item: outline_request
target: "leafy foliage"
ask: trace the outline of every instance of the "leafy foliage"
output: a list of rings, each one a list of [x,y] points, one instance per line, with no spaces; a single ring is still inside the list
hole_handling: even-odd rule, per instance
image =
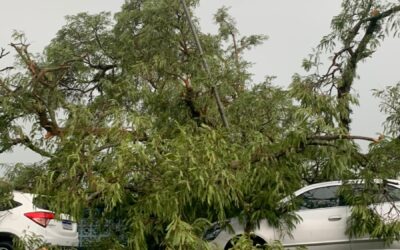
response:
[[[35,187],[34,191],[54,197],[50,205],[53,210],[70,213],[77,218],[82,217],[84,209],[95,210],[102,207],[102,218],[122,220],[126,227],[127,245],[134,249],[206,249],[210,246],[201,238],[210,221],[220,221],[235,216],[245,220],[246,234],[240,242],[251,248],[249,234],[262,218],[276,227],[290,231],[300,219],[294,214],[295,205],[282,210],[280,201],[305,184],[326,180],[356,178],[372,180],[372,176],[385,179],[397,177],[397,141],[355,136],[349,133],[351,106],[357,104],[357,100],[351,93],[352,83],[357,74],[357,65],[372,55],[386,34],[381,27],[390,25],[396,31],[398,6],[380,1],[343,1],[342,12],[332,20],[332,32],[324,37],[314,53],[302,63],[309,75],[295,75],[291,86],[287,90],[274,86],[272,77],[261,83],[252,83],[247,69],[250,64],[243,57],[243,52],[261,43],[267,37],[260,35],[242,37],[225,7],[214,15],[219,34],[199,34],[212,77],[202,70],[202,62],[195,45],[190,28],[179,1],[163,0],[128,0],[112,20],[108,12],[92,15],[85,13],[67,17],[67,24],[62,27],[40,57],[30,54],[24,36],[16,33],[12,47],[18,54],[21,70],[0,75],[0,153],[21,145],[46,157],[41,165],[15,170],[15,186],[24,189]],[[389,240],[398,232],[398,226],[379,224],[383,229],[378,233],[370,234],[375,227],[363,226],[361,231],[349,231],[352,236],[366,233]],[[366,210],[369,201],[365,200],[354,207],[354,220],[373,224],[376,218]],[[211,90],[212,85],[218,88],[230,125],[228,129],[223,126]],[[375,143],[367,155],[361,154],[353,139],[364,139]],[[319,75],[325,53],[333,53],[326,74]],[[398,118],[390,118],[388,126],[396,130]],[[199,1],[189,0],[190,14]],[[21,122],[29,122],[33,125],[24,129]],[[36,181],[25,181],[34,174]],[[199,30],[198,21],[194,19],[195,26]]]
[[[1,196],[0,201],[0,206],[1,210],[5,210],[5,208],[10,207],[12,200],[13,196],[12,193],[12,189],[11,184],[3,180],[0,180],[0,192]]]

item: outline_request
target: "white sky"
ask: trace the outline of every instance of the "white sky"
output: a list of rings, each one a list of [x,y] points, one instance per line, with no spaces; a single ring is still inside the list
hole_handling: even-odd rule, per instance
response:
[[[322,36],[330,32],[330,20],[335,14],[339,13],[340,1],[336,0],[237,0],[202,0],[200,7],[197,11],[204,32],[215,33],[217,29],[213,21],[213,15],[220,6],[231,6],[230,12],[237,22],[238,27],[242,35],[259,34],[264,34],[270,37],[263,45],[256,48],[246,54],[247,59],[255,64],[250,70],[254,75],[253,79],[257,82],[262,81],[266,75],[274,75],[278,77],[275,81],[276,85],[288,86],[294,72],[302,73],[301,66],[302,59],[306,57],[318,43]],[[6,47],[11,40],[11,35],[13,30],[23,31],[31,44],[31,51],[40,52],[50,41],[65,23],[64,16],[76,14],[82,12],[97,13],[101,11],[117,12],[124,0],[3,0],[2,14],[0,16],[0,47]],[[371,89],[380,89],[387,85],[393,84],[400,80],[400,73],[396,59],[400,57],[399,39],[388,39],[373,57],[359,67],[360,78],[353,87],[360,96],[360,107],[354,109],[352,129],[352,134],[370,136],[375,136],[383,131],[382,124],[384,117],[379,111],[379,101],[371,96]],[[40,159],[37,155],[19,148],[8,154],[0,154],[0,163],[26,162],[32,162]]]

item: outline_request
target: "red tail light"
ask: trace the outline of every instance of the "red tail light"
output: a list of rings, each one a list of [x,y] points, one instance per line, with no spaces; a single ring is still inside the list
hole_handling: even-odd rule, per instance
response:
[[[54,213],[48,212],[31,212],[23,214],[25,215],[25,216],[33,221],[38,224],[44,227],[48,227],[47,226],[52,218],[53,220],[55,217]]]

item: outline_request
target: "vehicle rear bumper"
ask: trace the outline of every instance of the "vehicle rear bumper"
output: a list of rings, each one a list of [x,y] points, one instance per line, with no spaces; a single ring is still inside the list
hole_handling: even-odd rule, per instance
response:
[[[56,238],[52,239],[46,238],[46,243],[53,246],[59,246],[64,248],[65,247],[78,247],[79,245],[79,240],[77,235],[76,237],[72,238]]]

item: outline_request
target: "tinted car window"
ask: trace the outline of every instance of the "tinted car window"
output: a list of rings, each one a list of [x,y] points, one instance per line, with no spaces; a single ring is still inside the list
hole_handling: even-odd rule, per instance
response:
[[[400,189],[397,188],[389,185],[386,185],[382,188],[377,190],[375,196],[375,201],[376,203],[383,202],[391,202],[400,201]]]
[[[299,199],[300,205],[300,209],[310,209],[325,208],[339,206],[339,198],[337,194],[338,190],[338,186],[329,186],[331,187],[326,187],[318,188],[308,191],[302,194],[298,197]]]
[[[387,191],[389,195],[393,202],[394,201],[400,201],[400,189],[389,185],[387,187]]]
[[[3,211],[7,210],[12,209],[21,205],[22,204],[13,200],[8,201],[3,203],[0,203],[0,211]]]
[[[365,199],[369,204],[376,203],[389,202],[393,202],[400,201],[400,189],[390,185],[383,185],[380,183],[376,183],[376,184],[367,188],[362,184],[352,184],[351,189],[343,189],[344,193],[342,194],[347,194],[347,198],[343,199],[343,201],[346,205],[350,205],[355,202]]]
[[[7,182],[0,179],[0,211],[4,211],[18,206],[21,205],[13,200],[12,186]]]

